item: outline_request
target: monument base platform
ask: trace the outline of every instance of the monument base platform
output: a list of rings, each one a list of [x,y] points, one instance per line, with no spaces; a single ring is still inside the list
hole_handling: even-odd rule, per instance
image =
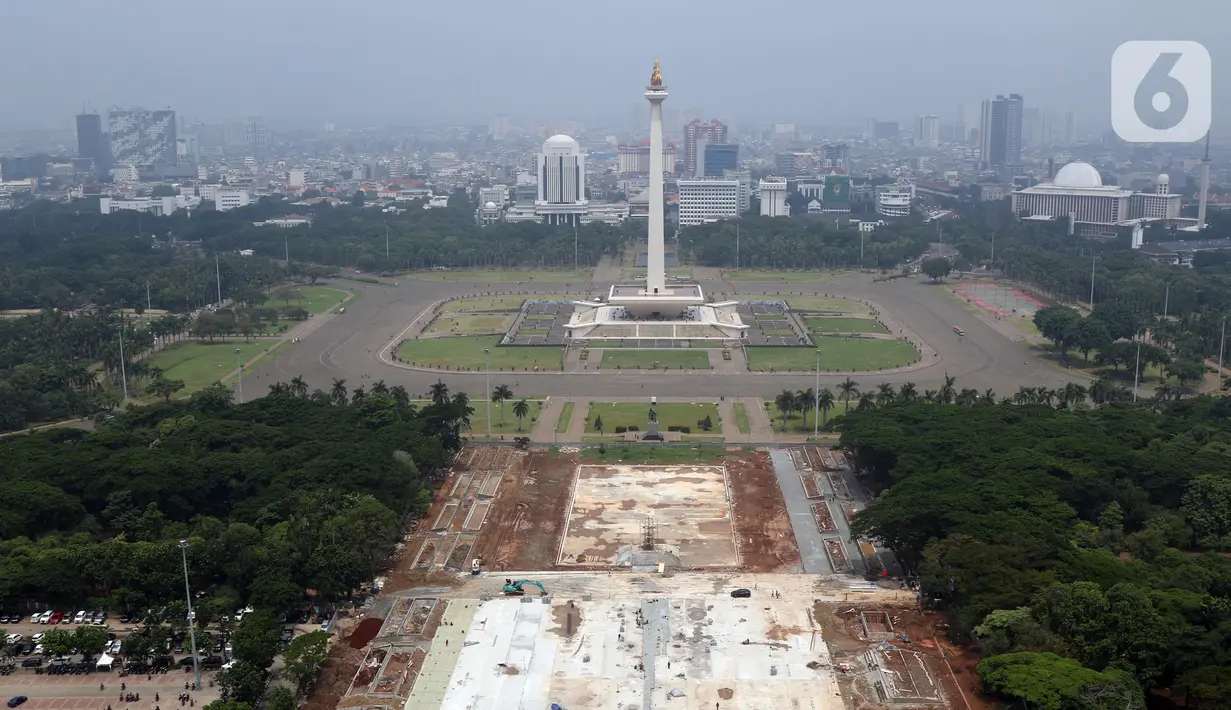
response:
[[[647,293],[643,287],[635,285],[619,285],[612,287],[607,303],[575,302],[576,309],[566,327],[571,338],[581,340],[647,340],[654,339],[677,340],[741,340],[750,326],[744,324],[736,309],[737,301],[705,304],[700,285],[673,285],[658,294]]]

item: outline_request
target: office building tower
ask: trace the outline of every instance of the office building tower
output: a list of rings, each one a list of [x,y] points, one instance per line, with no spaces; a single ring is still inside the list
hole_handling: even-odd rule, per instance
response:
[[[508,132],[508,116],[504,114],[500,114],[489,121],[488,130],[488,137],[494,140],[505,140]]]
[[[752,185],[752,176],[750,170],[726,170],[722,176],[724,180],[734,180],[739,183],[738,198],[738,203],[737,208],[739,213],[742,214],[748,211],[751,205]]]
[[[682,179],[677,181],[679,216],[678,220],[681,227],[690,226],[718,220],[737,217],[739,212],[741,185],[740,180]]]
[[[864,140],[870,140],[875,136],[876,120],[869,118],[870,119],[865,119],[861,137]]]
[[[728,143],[707,143],[703,152],[704,168],[703,176],[721,178],[727,170],[738,170],[738,144]]]
[[[776,217],[787,217],[791,214],[787,199],[787,182],[785,178],[770,177],[759,180],[760,212],[761,216]]]
[[[697,165],[698,161],[697,142],[702,139],[708,143],[727,143],[727,126],[717,119],[712,120],[707,123],[702,123],[698,118],[685,125],[685,159],[684,174],[688,176],[698,176]]]
[[[639,144],[635,145],[620,143],[617,148],[618,164],[618,171],[623,174],[644,174],[648,175],[650,163],[650,139],[643,139]],[[662,150],[662,165],[664,174],[674,174],[675,162],[675,144],[670,142],[665,144]]]
[[[535,211],[545,223],[552,224],[580,226],[582,218],[587,212],[587,202],[585,188],[585,159],[578,142],[567,135],[557,134],[544,141],[541,153],[536,156],[536,173],[538,177],[538,194],[535,204]]]
[[[986,168],[1000,172],[1002,177],[1014,175],[1020,168],[1021,164],[1022,135],[1024,102],[1021,94],[1011,94],[1007,96],[999,95],[994,99],[984,101],[983,122],[980,139],[981,143],[980,159]]]
[[[849,159],[849,146],[843,142],[836,144],[826,144],[822,147],[821,156],[821,167],[827,169],[833,169],[844,170],[848,167]]]
[[[916,144],[924,147],[935,148],[939,146],[939,117],[934,115],[927,115],[919,117],[918,128],[916,139]]]
[[[258,116],[250,116],[244,124],[244,135],[248,148],[249,155],[258,159],[263,158],[267,155],[267,147],[268,138],[266,126],[262,118]]]
[[[110,155],[105,136],[103,132],[101,116],[96,113],[84,113],[76,117],[78,152],[79,158],[92,160],[95,179],[99,179],[107,175],[110,168]]]
[[[177,121],[174,110],[163,110],[151,111],[139,108],[129,109],[110,109],[109,114],[109,141],[111,164],[116,165],[149,166],[174,166],[176,162]]]
[[[1075,115],[1073,110],[1067,110],[1065,118],[1065,146],[1072,146],[1076,141],[1076,134]]]

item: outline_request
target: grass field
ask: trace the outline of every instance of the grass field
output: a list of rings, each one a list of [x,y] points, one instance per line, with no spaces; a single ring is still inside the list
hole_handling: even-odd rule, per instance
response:
[[[692,446],[614,443],[599,447],[586,447],[581,453],[582,463],[621,463],[629,465],[678,464],[720,461],[725,459],[725,447],[720,444],[699,444]]]
[[[645,278],[647,273],[645,268],[626,267],[621,270],[621,279],[627,282]],[[683,266],[678,267],[668,267],[666,270],[668,277],[673,277],[683,279],[689,279],[693,278],[693,271],[691,267]]]
[[[709,369],[708,351],[694,351],[687,349],[655,350],[624,349],[604,351],[599,366],[607,368],[634,369],[652,369],[657,361],[659,369]]]
[[[870,333],[889,334],[888,329],[877,320],[869,318],[841,317],[806,317],[804,321],[809,330],[815,333]]]
[[[190,342],[176,343],[152,355],[145,360],[148,367],[161,369],[167,379],[184,381],[186,387],[175,396],[185,396],[219,381],[226,375],[236,369],[236,349],[240,350],[239,360],[245,362],[257,356],[265,349],[274,344],[273,340],[246,342],[238,341],[208,343]]]
[[[433,323],[427,333],[451,335],[465,335],[499,333],[503,334],[512,323],[515,316],[511,314],[503,315],[469,315],[463,314],[448,316],[442,314]]]
[[[485,368],[484,348],[490,349],[490,367],[493,372],[504,370],[557,370],[562,370],[563,348],[556,346],[499,346],[502,336],[464,336],[408,340],[399,347],[397,353],[399,359],[405,362],[425,366],[480,371]]]
[[[839,336],[824,336],[813,338],[817,348],[795,347],[748,347],[747,351],[750,371],[813,371],[816,366],[815,349],[821,350],[820,370],[843,372],[883,370],[902,366],[915,361],[920,355],[907,341],[864,338],[847,338]]]
[[[552,283],[586,283],[590,276],[589,270],[535,270],[460,270],[438,271],[420,271],[407,274],[407,278],[416,280],[458,282],[489,283],[524,283],[529,282]]]
[[[794,270],[788,271],[766,270],[722,270],[722,280],[736,282],[798,282],[817,281],[833,277],[840,272],[829,270]]]
[[[480,296],[460,299],[442,304],[440,313],[445,314],[473,311],[511,310],[519,310],[526,299],[525,295],[497,295],[495,296]]]
[[[566,434],[573,414],[575,403],[571,401],[567,401],[563,406],[556,425],[555,430],[556,434]]]
[[[746,405],[742,402],[737,402],[733,404],[735,423],[740,434],[750,434],[750,427]]]
[[[604,432],[608,434],[614,433],[617,426],[637,426],[640,431],[645,431],[648,419],[649,404],[631,402],[615,403],[592,402],[588,411],[585,432],[589,434],[599,433],[594,424],[596,417],[602,418]],[[657,412],[660,432],[666,432],[669,426],[678,425],[690,427],[694,433],[700,433],[697,422],[709,416],[713,425],[713,432],[718,435],[721,431],[717,405],[712,403],[661,403],[653,408]]]
[[[491,423],[492,439],[499,440],[502,435],[507,439],[517,436],[526,435],[530,432],[541,413],[543,401],[526,399],[529,411],[521,423],[522,431],[518,433],[518,420],[513,414],[513,408],[518,399],[504,402],[504,422],[502,426],[499,404],[491,402]],[[472,399],[468,405],[474,409],[474,413],[470,416],[471,428],[462,432],[464,436],[471,439],[487,439],[487,400],[476,400]]]
[[[277,290],[271,295],[267,304],[275,306],[293,306],[298,305],[309,311],[313,315],[318,315],[329,311],[340,305],[347,298],[348,292],[338,289],[320,286],[289,286]]]
[[[816,311],[839,312],[860,316],[867,315],[871,312],[869,307],[855,300],[842,298],[823,296],[802,296],[792,295],[785,298],[790,308],[797,311]]]

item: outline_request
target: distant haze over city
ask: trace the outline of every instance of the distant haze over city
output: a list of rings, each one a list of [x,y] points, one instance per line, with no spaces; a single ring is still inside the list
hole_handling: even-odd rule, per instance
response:
[[[0,129],[67,128],[82,107],[103,111],[112,106],[171,107],[188,120],[261,115],[278,127],[319,126],[323,120],[353,125],[483,123],[499,112],[516,121],[622,123],[643,106],[639,94],[653,58],[660,58],[676,111],[740,123],[790,121],[818,125],[858,126],[866,117],[907,121],[926,113],[951,121],[962,103],[970,123],[982,97],[1020,92],[1028,105],[1060,113],[1073,109],[1090,130],[1109,125],[1109,62],[1116,45],[1130,39],[1185,39],[1205,43],[1213,58],[1215,135],[1228,83],[1219,70],[1223,58],[1218,33],[1231,23],[1231,6],[1187,1],[1166,3],[1042,0],[1024,4],[953,0],[938,4],[890,0],[876,4],[795,1],[763,6],[726,0],[704,3],[630,1],[614,5],[548,0],[520,3],[481,0],[460,5],[380,0],[353,6],[309,0],[219,0],[207,6],[149,0],[103,3],[69,1],[4,4],[0,12],[10,66],[1,84]]]

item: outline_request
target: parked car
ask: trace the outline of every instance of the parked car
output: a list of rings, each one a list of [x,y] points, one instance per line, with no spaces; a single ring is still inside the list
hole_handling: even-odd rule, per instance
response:
[[[217,669],[223,667],[223,660],[221,656],[211,655],[212,656],[207,656],[201,659],[201,667],[206,670],[213,669]]]
[[[220,653],[223,649],[224,644],[222,638],[214,639],[213,648],[213,653]]]
[[[51,625],[55,625],[61,623],[65,618],[63,613],[57,611],[53,612],[46,623]]]
[[[8,701],[7,706],[10,708],[15,708],[23,704],[28,700],[27,696],[19,695],[20,696],[15,696]]]
[[[30,658],[23,659],[21,666],[25,668],[37,667],[41,666],[43,661],[42,657],[30,657]]]
[[[105,624],[107,620],[108,616],[107,612],[104,610],[98,610],[93,614],[94,623],[99,624]]]
[[[48,624],[52,616],[55,612],[49,610],[43,612],[38,619],[38,624]]]
[[[44,632],[34,634],[30,639],[36,643],[40,643],[45,636]]]
[[[294,637],[294,628],[284,628],[281,634],[281,639],[283,643],[289,643]]]
[[[741,589],[736,589],[731,592],[731,597],[736,598],[749,598],[751,595],[751,591],[745,588],[739,588]]]
[[[20,634],[13,633],[6,636],[5,644],[8,645],[14,644],[20,642],[24,637]]]
[[[33,641],[28,641],[18,645],[16,651],[24,656],[29,656],[35,650],[36,645]]]
[[[37,643],[33,650],[33,654],[39,656],[44,655],[44,649],[42,643]]]
[[[84,610],[79,610],[74,617],[73,622],[79,624],[87,622],[87,612]]]
[[[13,623],[11,620],[11,617],[7,615],[0,615],[0,623],[6,624]]]
[[[184,653],[184,639],[181,635],[181,637],[176,638],[172,650],[173,654],[180,654]]]

